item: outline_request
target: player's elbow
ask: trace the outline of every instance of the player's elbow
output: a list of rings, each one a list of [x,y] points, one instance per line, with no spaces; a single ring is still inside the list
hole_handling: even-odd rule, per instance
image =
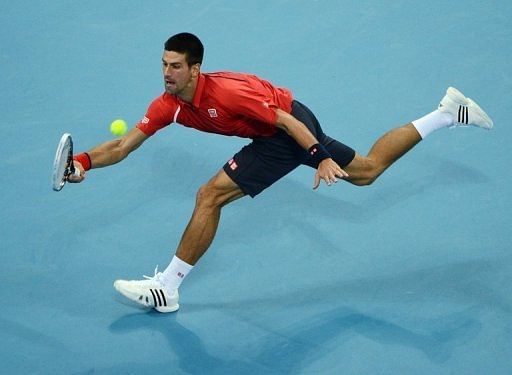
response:
[[[293,123],[291,116],[291,115],[280,109],[276,109],[276,121],[275,126],[283,130],[287,133],[290,134],[290,127]]]
[[[132,151],[130,147],[126,147],[128,146],[122,142],[122,138],[114,141],[113,140],[114,144],[111,150],[111,155],[113,163],[117,163],[121,161],[127,157],[130,153]]]
[[[134,127],[129,133],[115,141],[119,142],[115,146],[117,152],[121,160],[125,158],[132,152],[138,148],[148,137],[148,136],[138,129]]]
[[[122,148],[120,148],[117,153],[118,153],[118,161],[121,161],[125,159],[130,153],[130,151]]]

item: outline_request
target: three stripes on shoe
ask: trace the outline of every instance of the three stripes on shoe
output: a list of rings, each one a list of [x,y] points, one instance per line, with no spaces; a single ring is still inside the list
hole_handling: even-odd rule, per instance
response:
[[[162,289],[149,289],[152,295],[155,308],[156,307],[167,306],[167,302]],[[141,301],[145,298],[142,294],[139,298],[140,302]],[[145,297],[146,303],[150,304],[149,303],[149,300],[148,296]]]
[[[468,122],[468,107],[466,106],[461,105],[459,106],[458,115],[458,123],[466,124],[467,126]]]

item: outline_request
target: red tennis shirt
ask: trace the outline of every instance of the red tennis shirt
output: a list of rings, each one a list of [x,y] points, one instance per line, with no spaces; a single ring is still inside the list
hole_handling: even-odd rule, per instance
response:
[[[225,135],[252,138],[272,136],[276,131],[276,108],[291,113],[292,94],[288,89],[276,87],[269,82],[252,75],[239,73],[225,72],[217,73],[203,73],[199,75],[198,82],[192,103],[185,102],[175,95],[165,93],[155,99],[150,105],[145,116],[136,126],[147,135],[151,136],[157,131],[174,122],[203,131]]]

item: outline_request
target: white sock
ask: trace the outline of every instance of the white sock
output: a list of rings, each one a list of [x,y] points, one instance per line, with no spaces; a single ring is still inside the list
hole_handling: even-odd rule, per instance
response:
[[[187,263],[180,259],[175,255],[172,260],[166,269],[162,273],[162,279],[164,283],[165,288],[168,293],[172,293],[173,290],[178,289],[184,279],[193,268],[193,266]]]
[[[419,119],[412,122],[414,126],[419,133],[422,139],[423,139],[435,130],[452,125],[454,120],[451,114],[444,112],[442,112],[437,109],[436,110],[426,115]]]

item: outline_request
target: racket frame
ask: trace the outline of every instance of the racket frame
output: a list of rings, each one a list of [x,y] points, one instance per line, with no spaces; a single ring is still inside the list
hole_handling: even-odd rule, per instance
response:
[[[64,133],[60,140],[57,148],[53,165],[52,182],[52,187],[54,191],[59,191],[63,188],[65,184],[68,179],[68,176],[74,174],[75,170],[73,160],[73,144],[72,137],[70,133]],[[59,173],[60,167],[65,151],[65,147],[68,147],[67,151],[65,168],[61,177]]]

